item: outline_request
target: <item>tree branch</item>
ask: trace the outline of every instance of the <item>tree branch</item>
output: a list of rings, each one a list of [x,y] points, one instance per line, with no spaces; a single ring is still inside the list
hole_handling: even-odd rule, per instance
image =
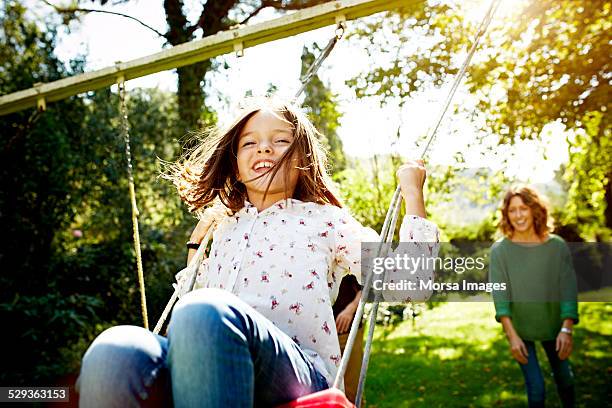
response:
[[[330,2],[330,0],[303,0],[291,2],[287,2],[282,0],[262,0],[261,9],[265,8],[270,7],[281,10],[299,10],[310,7]]]
[[[253,10],[249,15],[235,25],[243,25],[258,14],[264,9],[270,7],[279,10],[298,10],[329,2],[331,0],[299,0],[291,2],[292,1],[274,0],[262,0],[260,5]],[[199,28],[203,29],[205,33],[204,36],[209,35],[218,31],[206,29],[206,20],[210,18],[208,4],[207,2],[206,5],[197,23],[188,29],[192,33]],[[227,17],[227,12],[237,3],[235,2],[226,2],[223,11]],[[217,27],[223,29],[229,28],[229,26]],[[210,30],[210,34],[206,32]]]
[[[45,4],[53,8],[60,14],[68,16],[72,16],[79,12],[86,13],[91,13],[95,12],[100,13],[115,15],[133,20],[137,22],[148,29],[154,32],[161,37],[166,38],[166,36],[154,28],[150,26],[138,19],[132,16],[121,13],[111,11],[94,9],[80,8],[75,7],[65,8],[57,6],[53,4],[46,0],[40,0]]]
[[[182,0],[164,0],[163,5],[166,16],[166,20],[168,27],[167,40],[174,46],[191,40],[192,32],[188,26],[188,21],[183,10],[184,5]]]
[[[242,25],[246,24],[249,20],[255,16],[266,7],[263,4],[258,7],[244,19],[240,22],[239,21],[238,25]]]
[[[189,32],[192,33],[199,28],[202,28],[203,32],[203,37],[214,34],[227,28],[227,26],[223,20],[227,18],[229,11],[235,6],[238,1],[236,0],[230,0],[221,2],[207,1],[196,24],[189,28]]]

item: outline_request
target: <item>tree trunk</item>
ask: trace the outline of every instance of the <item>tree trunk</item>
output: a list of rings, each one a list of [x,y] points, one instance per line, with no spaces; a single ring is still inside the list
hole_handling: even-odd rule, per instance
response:
[[[166,19],[169,28],[166,37],[171,45],[175,46],[193,40],[196,29],[201,28],[203,37],[212,35],[226,28],[225,20],[232,7],[236,4],[236,0],[219,0],[206,2],[199,20],[195,26],[190,26],[184,11],[183,0],[164,0],[164,9],[166,13]],[[205,61],[177,69],[178,77],[178,99],[179,115],[183,132],[199,129],[201,115],[205,107],[205,94],[203,88],[205,75],[211,68],[212,64],[210,60]]]
[[[211,66],[210,59],[199,63],[183,67],[177,69],[178,75],[178,100],[179,116],[181,123],[183,133],[199,129],[201,114],[205,106],[205,96],[203,88],[203,81],[206,74],[209,70]]]
[[[608,183],[605,192],[606,209],[605,212],[605,223],[606,227],[612,229],[612,172],[607,174]]]

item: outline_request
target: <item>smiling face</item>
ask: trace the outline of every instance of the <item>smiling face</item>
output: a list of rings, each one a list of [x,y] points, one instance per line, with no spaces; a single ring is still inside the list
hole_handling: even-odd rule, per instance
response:
[[[250,202],[254,203],[266,196],[266,201],[274,202],[284,198],[291,197],[298,180],[299,172],[295,167],[295,160],[288,159],[285,164],[276,169],[283,155],[289,148],[294,140],[294,132],[293,127],[280,113],[270,110],[261,110],[251,117],[244,126],[239,136],[237,154],[238,180],[245,185]]]
[[[535,228],[534,227],[533,219],[534,219],[532,211],[530,207],[526,205],[520,196],[516,195],[510,199],[507,211],[509,221],[515,232],[522,233],[526,233]]]

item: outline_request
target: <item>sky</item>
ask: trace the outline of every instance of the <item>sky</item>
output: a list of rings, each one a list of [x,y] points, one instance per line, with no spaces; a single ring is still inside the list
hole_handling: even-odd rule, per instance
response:
[[[397,104],[381,107],[376,99],[356,99],[354,91],[345,84],[346,80],[371,67],[372,63],[365,50],[350,40],[342,40],[320,69],[319,76],[338,94],[339,108],[343,115],[338,133],[343,142],[345,152],[352,157],[365,158],[378,154],[398,152],[405,157],[418,157],[423,149],[416,139],[432,126],[450,87],[449,83],[439,89],[431,88],[406,101],[401,112]],[[486,138],[481,146],[469,146],[478,132],[469,121],[453,113],[455,106],[470,107],[474,102],[464,87],[460,87],[442,125],[427,154],[427,162],[432,164],[453,165],[456,152],[463,152],[468,167],[489,167],[494,170],[504,169],[507,175],[527,182],[542,183],[551,180],[560,164],[567,161],[567,144],[558,142],[565,139],[563,126],[557,123],[548,125],[543,131],[541,142],[521,142],[514,146],[494,147],[510,160],[504,164],[484,148],[494,145],[494,137]],[[213,75],[210,80],[218,95],[210,104],[219,112],[221,120],[229,120],[231,111],[249,88],[257,95],[265,93],[270,83],[275,84],[283,96],[290,96],[299,88],[300,58],[303,46],[315,42],[323,47],[335,32],[332,26],[246,49],[243,57],[228,55],[224,57],[231,68]],[[150,30],[126,18],[99,13],[89,13],[60,33],[56,52],[62,60],[67,61],[81,54],[87,55],[87,70],[100,69],[120,61],[127,61],[161,51],[163,40]],[[162,32],[166,31],[162,0],[132,0],[127,3],[104,8],[133,16]],[[172,70],[129,81],[126,88],[153,87],[170,91],[176,91],[177,74]],[[462,3],[468,18],[480,21],[490,3],[486,0],[467,0]],[[39,0],[26,0],[26,4],[32,18],[42,21],[53,10]],[[501,24],[515,9],[509,0],[504,0],[492,25]],[[193,22],[201,11],[200,0],[184,0],[188,17]],[[263,11],[252,23],[276,17],[271,12]],[[400,140],[395,143],[398,126],[400,126]],[[48,0],[59,5],[67,0]],[[545,153],[548,160],[541,161]],[[86,4],[93,9],[96,4]]]

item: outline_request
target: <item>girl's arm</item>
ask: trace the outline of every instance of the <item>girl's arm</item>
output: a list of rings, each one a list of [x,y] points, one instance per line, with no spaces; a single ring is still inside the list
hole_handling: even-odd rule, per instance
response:
[[[208,208],[202,213],[200,218],[190,237],[189,242],[200,244],[215,221],[219,221],[227,215],[229,215],[225,206],[219,202],[215,202],[213,206]],[[188,249],[187,266],[189,263],[197,251],[196,249]]]
[[[398,178],[403,198],[405,202],[407,215],[415,215],[426,219],[426,214],[423,193],[423,188],[426,177],[426,171],[423,160],[418,160],[409,160],[398,169],[396,173]]]
[[[354,299],[340,312],[336,318],[336,325],[338,333],[343,333],[347,332],[350,328],[358,306],[361,296],[362,291],[360,289],[356,294]]]
[[[416,257],[424,255],[436,257],[438,252],[439,233],[436,225],[425,219],[426,215],[423,193],[423,188],[426,176],[426,171],[422,160],[409,160],[398,169],[397,174],[402,194],[406,207],[406,214],[400,228],[400,241],[405,242],[414,242],[410,249],[412,255]],[[332,276],[339,280],[347,273],[355,273],[359,282],[363,284],[361,272],[361,243],[370,243],[370,251],[380,239],[377,233],[369,228],[365,228],[345,212],[341,212],[341,217],[335,224],[335,239],[334,264]],[[403,301],[409,298],[414,301],[426,300],[430,295],[418,290],[411,293],[405,293],[401,291],[392,291],[383,295],[386,301]],[[421,268],[417,271],[410,271],[408,278],[412,280],[429,280],[433,278],[433,270]]]
[[[190,237],[189,242],[194,243],[200,244],[204,238],[213,221],[213,219],[209,217],[204,217],[199,220]],[[193,256],[196,254],[197,250],[189,248],[188,250],[187,263],[188,266]]]

